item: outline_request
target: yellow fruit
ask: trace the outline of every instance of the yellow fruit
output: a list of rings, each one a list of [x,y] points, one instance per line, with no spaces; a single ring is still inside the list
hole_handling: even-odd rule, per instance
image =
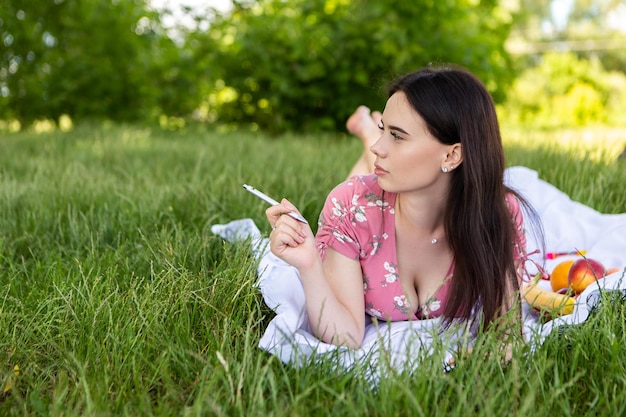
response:
[[[576,303],[576,300],[572,297],[566,294],[559,294],[539,287],[536,279],[535,281],[523,285],[522,290],[522,294],[524,298],[533,308],[542,312],[546,312],[553,316],[555,316],[571,314]]]
[[[574,262],[574,260],[569,260],[560,263],[554,268],[550,276],[550,282],[552,289],[556,292],[564,288],[568,288],[569,284],[568,277],[570,269]]]

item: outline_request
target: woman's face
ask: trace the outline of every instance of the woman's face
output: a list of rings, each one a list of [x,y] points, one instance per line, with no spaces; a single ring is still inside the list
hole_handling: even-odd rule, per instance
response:
[[[442,167],[450,168],[454,164],[450,162],[450,153],[454,146],[461,145],[447,145],[440,142],[429,133],[423,119],[410,105],[404,93],[399,92],[392,95],[387,101],[380,124],[381,136],[377,142],[372,145],[370,149],[376,156],[374,173],[378,176],[379,185],[386,191],[396,193],[429,190],[434,192],[446,190],[450,174],[442,174]]]

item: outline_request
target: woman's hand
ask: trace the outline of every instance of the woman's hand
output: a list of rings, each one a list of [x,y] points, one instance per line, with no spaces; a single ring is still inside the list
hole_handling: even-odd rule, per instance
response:
[[[299,221],[286,214],[299,211],[288,201],[284,198],[280,204],[269,207],[266,211],[266,215],[273,230],[270,235],[270,249],[274,255],[298,269],[306,299],[307,311],[311,328],[314,335],[324,342],[357,349],[363,341],[365,322],[362,272],[358,260],[348,258],[331,248],[327,249],[324,264],[316,248],[314,236],[309,225]]]
[[[270,249],[272,253],[284,261],[299,269],[305,269],[314,265],[318,253],[315,247],[314,238],[312,231],[309,225],[299,221],[285,214],[292,212],[299,213],[295,206],[284,198],[279,205],[269,207],[266,211],[266,215],[269,223],[273,229],[270,235]]]

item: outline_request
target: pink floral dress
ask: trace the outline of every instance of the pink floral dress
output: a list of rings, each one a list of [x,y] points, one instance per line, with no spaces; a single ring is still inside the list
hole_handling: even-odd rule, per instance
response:
[[[414,312],[409,305],[401,284],[396,251],[394,210],[396,194],[385,192],[379,187],[375,174],[353,177],[338,186],[329,194],[319,219],[316,243],[321,257],[325,260],[326,250],[330,247],[347,257],[359,261],[362,269],[364,294],[366,313],[384,320],[397,321],[424,319],[441,316],[446,301],[454,270],[454,261],[450,267],[443,284],[438,291]],[[507,195],[507,201],[517,232],[517,238],[515,243],[516,259],[518,266],[518,276],[522,275],[524,262],[519,261],[524,253],[526,243],[523,230],[523,217],[517,200],[511,195]]]

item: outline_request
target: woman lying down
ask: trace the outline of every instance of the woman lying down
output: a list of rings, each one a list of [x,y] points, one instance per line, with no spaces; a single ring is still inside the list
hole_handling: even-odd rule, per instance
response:
[[[382,114],[360,107],[347,122],[348,130],[362,139],[365,150],[346,180],[328,194],[320,219],[316,237],[308,224],[283,214],[298,212],[297,208],[285,199],[265,211],[271,227],[270,249],[273,254],[299,270],[310,327],[315,336],[326,343],[358,349],[363,341],[366,323],[365,314],[382,321],[411,321],[440,317],[443,328],[458,320],[501,329],[503,338],[522,334],[509,331],[519,318],[519,289],[527,257],[522,206],[530,213],[535,213],[523,198],[503,183],[505,166],[503,146],[493,100],[483,84],[471,73],[455,67],[429,67],[403,76],[393,82]]]

